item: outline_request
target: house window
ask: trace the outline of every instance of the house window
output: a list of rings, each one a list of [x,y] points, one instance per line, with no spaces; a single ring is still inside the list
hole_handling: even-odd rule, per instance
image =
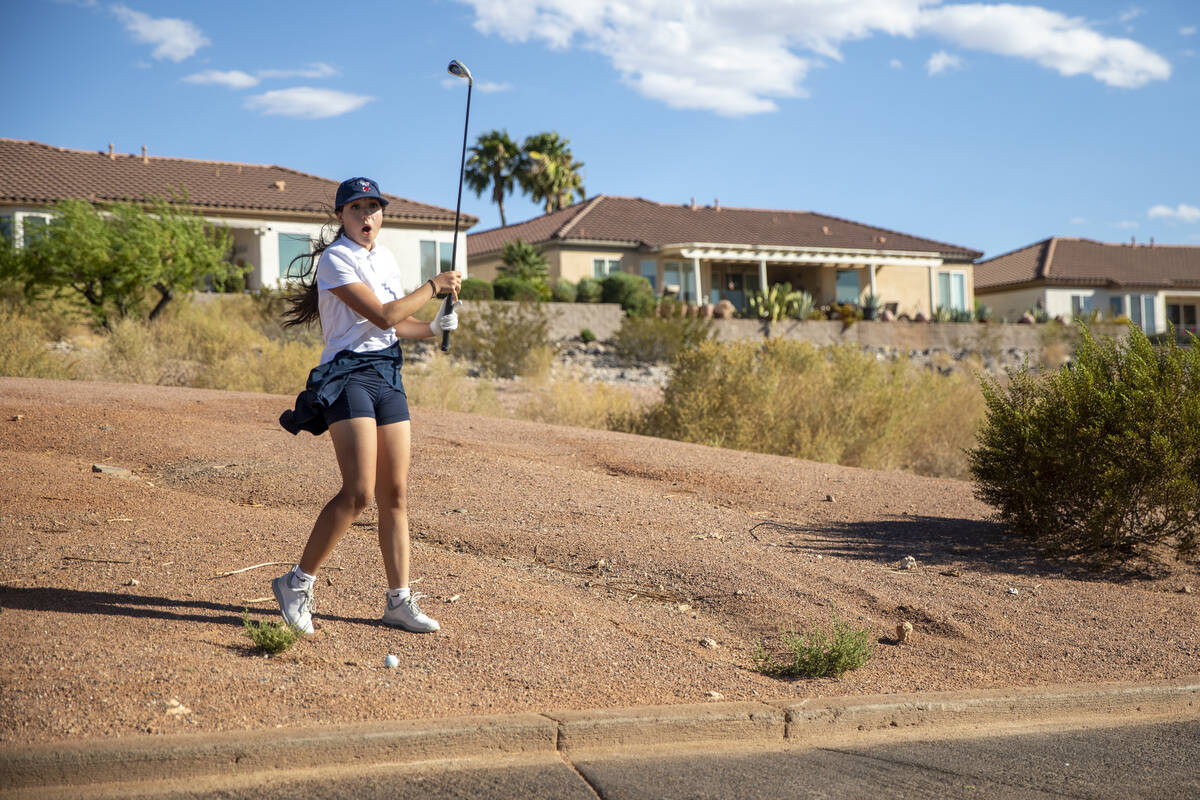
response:
[[[937,273],[938,291],[938,307],[953,311],[967,311],[965,287],[965,273],[959,272],[944,271]]]
[[[840,269],[837,272],[836,287],[837,302],[855,304],[859,303],[859,291],[860,291],[858,270],[846,270]]]
[[[621,263],[619,259],[594,258],[593,261],[593,268],[594,278],[601,279],[608,275],[621,271]]]
[[[652,291],[657,288],[657,262],[653,260],[643,260],[641,263],[641,275],[649,281]]]
[[[1197,305],[1185,304],[1168,304],[1166,308],[1168,319],[1178,332],[1186,331],[1197,332],[1198,312]]]
[[[295,261],[297,257],[307,255],[312,251],[312,245],[309,236],[302,234],[278,233],[279,270],[277,275],[282,279],[290,279],[301,278],[310,265],[307,260]]]
[[[13,217],[9,216],[0,216],[0,239],[10,241],[13,239],[14,229]]]
[[[453,242],[420,241],[420,277],[422,282],[428,281],[440,272],[453,270]]]
[[[1110,297],[1109,302],[1111,315],[1115,318],[1119,317],[1124,314],[1124,303],[1122,297],[1116,296],[1118,297]]]
[[[680,293],[680,281],[681,265],[677,262],[666,262],[663,266],[663,294],[671,292]]]
[[[1090,295],[1071,295],[1071,313],[1073,317],[1085,315],[1091,312],[1094,308],[1093,297]]]
[[[22,241],[24,245],[28,245],[50,222],[50,217],[45,215],[24,215],[21,221],[22,231]]]

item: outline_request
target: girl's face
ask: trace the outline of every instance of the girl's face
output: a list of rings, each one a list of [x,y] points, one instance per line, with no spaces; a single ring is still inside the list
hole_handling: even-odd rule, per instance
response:
[[[372,250],[382,225],[382,207],[378,200],[371,198],[360,198],[344,205],[335,215],[344,228],[347,236],[353,241],[368,250]]]

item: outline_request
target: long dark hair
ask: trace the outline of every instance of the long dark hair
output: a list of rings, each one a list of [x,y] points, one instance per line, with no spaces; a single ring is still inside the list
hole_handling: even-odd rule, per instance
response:
[[[319,319],[318,290],[316,276],[316,268],[320,257],[324,250],[345,233],[344,226],[339,226],[336,233],[329,239],[325,239],[325,232],[330,226],[325,226],[312,251],[295,257],[289,263],[287,275],[299,274],[298,287],[285,298],[287,308],[282,315],[284,327],[305,326]],[[302,268],[298,273],[293,273],[293,267],[299,261]]]

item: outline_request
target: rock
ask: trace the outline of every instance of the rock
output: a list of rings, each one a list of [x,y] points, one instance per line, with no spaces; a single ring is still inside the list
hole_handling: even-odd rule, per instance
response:
[[[1184,585],[1177,589],[1178,593],[1187,594],[1192,594],[1194,589],[1189,585]]]
[[[166,713],[168,716],[181,717],[191,713],[191,710],[182,704],[181,702],[174,698],[172,698],[167,703],[167,708]]]
[[[919,323],[927,323],[930,321],[930,317],[922,311],[919,311],[912,320]]]
[[[1027,311],[1022,315],[1018,321],[1019,324],[1035,324],[1036,320],[1033,314]]]
[[[125,582],[124,586],[137,586],[141,584],[136,578],[132,578]]]
[[[918,565],[916,558],[911,556],[905,556],[897,565],[899,569],[906,570],[910,570],[915,569]]]
[[[896,626],[896,637],[898,644],[903,644],[907,642],[913,633],[913,627],[911,623],[907,621],[903,621]]]
[[[736,309],[732,302],[727,299],[722,299],[716,305],[713,312],[713,316],[717,319],[731,319],[735,317]]]
[[[835,502],[835,497],[831,494],[827,494],[825,498],[825,502]]]
[[[114,466],[96,463],[92,465],[92,473],[104,474],[123,479],[136,480],[137,476],[127,469]]]
[[[719,644],[713,639],[709,637],[705,637],[700,640],[700,644],[704,647],[710,649],[715,649],[719,648]]]
[[[721,693],[714,690],[711,690],[706,693],[707,698],[718,700],[723,699],[723,695]]]
[[[1011,595],[1019,595],[1019,590],[1013,587],[1009,587],[1006,592]]]
[[[895,314],[888,309],[884,309],[878,314],[878,319],[883,322],[891,322],[895,320]]]
[[[10,421],[20,421],[24,419],[24,415],[20,414],[17,414],[10,417]]]

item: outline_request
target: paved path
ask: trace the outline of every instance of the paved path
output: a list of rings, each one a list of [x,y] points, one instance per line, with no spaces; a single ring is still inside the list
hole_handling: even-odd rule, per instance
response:
[[[734,703],[461,718],[336,728],[81,742],[0,751],[0,797],[292,798],[605,798],[736,798],[987,797],[1192,798],[1200,795],[1200,677],[1154,684],[1017,690],[996,694],[968,692],[754,704]]]

